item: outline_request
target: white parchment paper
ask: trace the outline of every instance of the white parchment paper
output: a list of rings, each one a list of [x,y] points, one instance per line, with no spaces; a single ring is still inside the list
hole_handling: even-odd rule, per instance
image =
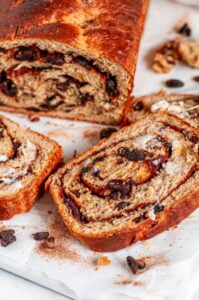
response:
[[[55,207],[49,195],[45,194],[43,198],[38,201],[35,206],[29,213],[15,217],[9,221],[0,223],[0,225],[16,229],[17,242],[6,248],[0,247],[0,267],[48,287],[72,298],[86,300],[190,300],[199,286],[199,214],[198,210],[174,229],[169,230],[148,241],[137,244],[116,253],[101,254],[92,252],[84,247],[77,241],[68,235],[67,231],[63,228]],[[150,7],[144,36],[142,41],[136,77],[135,94],[141,95],[157,91],[164,87],[164,81],[171,78],[177,78],[186,82],[185,87],[181,88],[179,92],[198,92],[199,84],[193,81],[192,77],[199,75],[199,71],[195,70],[183,65],[179,65],[169,74],[157,74],[152,72],[149,64],[154,48],[163,42],[175,36],[172,30],[176,22],[183,18],[189,19],[193,29],[193,37],[199,38],[199,10],[167,0],[153,0]],[[63,146],[65,154],[65,162],[72,157],[75,149],[79,153],[98,141],[99,132],[104,126],[46,118],[40,118],[39,122],[31,122],[24,116],[3,113],[26,127],[30,127],[56,140]],[[32,233],[47,230],[53,235],[58,235],[57,240],[65,253],[57,253],[52,249],[51,254],[40,251],[39,244],[31,238]],[[127,254],[137,258],[145,257],[148,262],[146,271],[138,275],[133,275],[126,264]],[[105,254],[112,263],[108,266],[97,268],[96,260]]]

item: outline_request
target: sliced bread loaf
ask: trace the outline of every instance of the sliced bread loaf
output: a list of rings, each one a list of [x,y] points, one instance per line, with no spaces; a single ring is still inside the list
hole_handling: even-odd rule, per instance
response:
[[[199,95],[189,94],[170,94],[163,91],[159,91],[161,92],[155,94],[134,98],[134,99],[128,108],[125,115],[125,119],[124,123],[129,124],[137,121],[146,116],[147,113],[158,111],[168,111],[179,116],[187,121],[192,125],[199,128],[199,105],[198,107],[199,99]]]
[[[126,247],[139,240],[145,240],[177,224],[199,206],[199,170],[198,157],[199,135],[198,130],[179,118],[166,112],[159,112],[150,115],[131,126],[125,127],[107,139],[103,140],[96,145],[68,163],[48,179],[46,186],[52,196],[66,225],[72,234],[94,251],[114,251]]]
[[[123,110],[128,104],[128,99],[132,90],[139,46],[149,0],[96,0],[92,1],[82,0],[75,1],[65,0],[38,1],[28,0],[22,1],[10,0],[0,2],[0,109],[16,112],[34,113],[56,117],[110,124],[118,124],[123,116]]]
[[[13,215],[29,211],[38,197],[41,191],[42,185],[47,177],[56,167],[62,158],[62,149],[57,143],[39,134],[28,129],[24,129],[14,122],[0,115],[0,220],[10,219]]]

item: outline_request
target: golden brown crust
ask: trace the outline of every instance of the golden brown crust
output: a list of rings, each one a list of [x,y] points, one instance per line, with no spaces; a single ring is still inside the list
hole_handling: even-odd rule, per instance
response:
[[[135,242],[148,239],[176,225],[189,215],[196,209],[199,207],[199,185],[186,196],[176,200],[176,202],[172,202],[166,206],[164,210],[157,214],[155,220],[149,218],[137,224],[135,228],[127,225],[122,227],[121,231],[113,230],[111,232],[98,234],[88,234],[75,230],[67,220],[64,220],[71,234],[81,241],[85,245],[94,251],[101,252],[109,252],[116,251],[129,246]],[[56,184],[52,182],[53,176],[48,179],[46,185],[46,189],[50,191],[54,201],[57,206],[60,213],[63,217],[63,207],[60,198],[60,194],[55,189]],[[182,125],[193,133],[198,135],[199,134],[198,130],[186,122],[176,116],[165,112],[153,113],[154,116],[160,115],[173,118],[179,121]],[[83,159],[92,151],[96,150],[98,146],[104,142],[103,140],[93,148],[88,149],[79,156],[68,163],[66,168],[69,168],[77,162]],[[114,133],[111,138],[113,138],[119,133]],[[120,130],[125,131],[125,127]],[[132,125],[134,126],[138,126],[137,124]]]
[[[41,193],[41,190],[46,179],[52,172],[57,166],[62,159],[63,155],[62,148],[57,143],[42,135],[33,131],[28,129],[28,132],[34,134],[35,137],[38,137],[51,143],[54,149],[46,162],[45,167],[42,172],[38,175],[36,179],[18,191],[8,196],[4,197],[0,197],[0,220],[7,220],[13,217],[14,215],[22,213],[27,212],[31,209],[35,201],[37,200]],[[19,127],[19,131],[21,127],[9,119],[9,123]],[[7,119],[1,116],[1,119]]]
[[[90,1],[82,0],[54,0],[50,1],[36,0],[2,0],[0,3],[0,41],[24,39],[37,39],[54,41],[68,44],[94,54],[101,55],[117,63],[133,75],[137,58],[138,48],[148,4],[148,0],[119,0],[115,1],[95,0]]]

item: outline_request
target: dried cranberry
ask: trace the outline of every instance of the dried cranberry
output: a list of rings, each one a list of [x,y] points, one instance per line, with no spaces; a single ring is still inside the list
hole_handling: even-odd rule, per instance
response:
[[[115,199],[118,197],[125,197],[129,195],[130,195],[132,188],[132,182],[133,181],[129,180],[124,181],[126,180],[115,179],[117,180],[113,180],[109,181],[108,186],[111,192],[111,194],[110,196]]]
[[[15,97],[17,94],[17,88],[13,81],[9,79],[7,79],[1,83],[0,86],[1,91],[6,95],[10,97]]]
[[[137,260],[130,256],[127,256],[127,263],[133,273],[134,274],[135,274],[140,270],[141,270],[145,269],[146,265],[144,261],[140,260]]]
[[[35,48],[30,46],[31,47],[25,46],[21,46],[17,49],[19,50],[15,53],[15,59],[19,61],[27,61],[32,62],[36,60],[37,60],[37,52]]]
[[[49,236],[49,232],[36,232],[38,233],[34,233],[33,236],[34,240],[39,241],[41,241],[47,239]]]
[[[184,82],[180,81],[182,80],[175,79],[171,79],[166,81],[166,86],[172,88],[179,88],[184,86]]]
[[[131,150],[129,148],[123,147],[125,148],[121,148],[118,150],[118,154],[123,157],[131,161],[141,161],[145,159],[146,155],[143,151],[135,149]]]
[[[182,26],[178,31],[178,33],[186,36],[191,36],[191,29],[187,23],[183,24]]]
[[[105,88],[107,93],[112,97],[114,97],[118,96],[118,94],[117,81],[115,77],[111,76],[109,76],[106,81],[106,88]]]
[[[107,127],[109,128],[104,128],[106,129],[101,130],[100,135],[100,139],[109,138],[113,133],[117,132],[117,129],[115,128]]]
[[[88,93],[81,95],[80,99],[80,103],[83,105],[87,104],[86,103],[94,100],[94,96]]]
[[[137,103],[134,107],[134,111],[139,111],[143,109],[144,107],[143,102],[140,101],[138,102]]]

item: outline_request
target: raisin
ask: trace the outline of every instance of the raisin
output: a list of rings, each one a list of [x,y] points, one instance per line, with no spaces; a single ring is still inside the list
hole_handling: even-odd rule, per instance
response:
[[[33,236],[34,240],[39,241],[41,241],[47,239],[49,236],[49,232],[36,232],[38,233],[34,233]]]
[[[183,130],[182,133],[184,136],[186,138],[192,142],[192,143],[197,144],[199,140],[198,136],[194,134],[187,132],[189,131]]]
[[[183,24],[181,28],[178,30],[178,33],[184,35],[188,37],[191,36],[191,29],[187,23]]]
[[[0,83],[1,83],[5,81],[6,81],[7,77],[6,76],[6,72],[4,71],[3,70],[0,74]]]
[[[184,86],[184,82],[180,81],[182,80],[175,79],[171,79],[166,81],[166,86],[170,88],[179,88]]]
[[[68,88],[70,84],[69,80],[68,80],[64,82],[58,82],[56,85],[57,89],[60,91],[65,92]]]
[[[144,220],[146,220],[146,216],[147,215],[144,214],[140,215],[140,216],[135,218],[133,221],[136,223],[138,223]]]
[[[113,128],[109,127],[107,128],[106,128],[102,130],[101,129],[100,135],[100,139],[108,138],[114,133],[118,131],[116,128]]]
[[[36,60],[37,60],[37,52],[35,48],[33,47],[24,46],[20,46],[18,49],[18,50],[15,54],[15,59],[19,61],[27,61],[32,62]]]
[[[121,201],[123,202],[120,202],[116,205],[116,209],[120,210],[125,208],[129,206],[130,204],[131,203],[127,202]]]
[[[15,231],[11,229],[7,230],[4,230],[0,232],[0,234],[1,246],[6,247],[16,241],[16,236],[14,235]]]
[[[78,190],[72,190],[72,192],[75,196],[79,198],[80,196],[80,191]]]
[[[199,75],[194,77],[193,76],[193,80],[197,82],[199,82]]]
[[[120,148],[118,151],[118,154],[123,157],[131,161],[141,161],[145,159],[146,155],[144,152],[136,149],[131,150],[125,147],[124,148]]]
[[[83,105],[85,105],[87,102],[92,101],[94,100],[94,96],[88,93],[81,95],[80,99],[80,103]]]
[[[44,55],[44,51],[43,54],[45,63],[47,63],[55,65],[63,65],[65,62],[64,54],[56,52],[52,53],[47,52],[46,51]]]
[[[74,218],[75,218],[81,222],[86,223],[88,223],[87,219],[81,212],[78,206],[77,205],[69,195],[65,194],[64,200],[64,204],[67,205],[67,206]]]
[[[122,197],[126,197],[126,196],[130,195],[132,188],[132,181],[130,180],[126,180],[126,181],[118,179],[114,180],[109,181],[108,186],[111,192],[111,194],[110,196],[115,199],[120,196]]]
[[[81,175],[82,175],[90,171],[91,167],[90,166],[87,166],[83,167],[81,171]]]
[[[88,61],[87,59],[82,56],[78,56],[74,58],[73,61],[74,62],[79,64],[83,67],[87,68],[88,69],[92,67],[92,62]]]
[[[106,91],[111,97],[115,97],[118,96],[118,91],[116,78],[112,76],[109,76],[106,81],[106,88],[105,86]]]
[[[143,109],[144,107],[143,102],[140,101],[135,105],[134,110],[135,111],[139,111]]]
[[[164,206],[159,204],[156,204],[154,207],[154,213],[156,214],[162,212],[164,210]]]
[[[98,162],[104,161],[105,158],[102,156],[95,158],[93,161],[94,164]]]
[[[68,80],[70,85],[71,84],[74,84],[76,87],[78,89],[85,85],[86,84],[88,83],[84,82],[81,82],[77,79],[76,79],[73,77],[67,75],[65,76]]]
[[[7,50],[1,47],[0,48],[0,53],[6,53],[7,51]]]
[[[14,84],[12,80],[8,79],[7,79],[1,83],[0,86],[1,91],[6,95],[11,97],[15,97],[17,94],[17,88],[15,84]]]
[[[133,274],[135,274],[140,270],[142,270],[146,268],[146,265],[144,261],[142,260],[137,260],[130,256],[127,256],[126,261],[127,259],[127,263],[131,270]]]

